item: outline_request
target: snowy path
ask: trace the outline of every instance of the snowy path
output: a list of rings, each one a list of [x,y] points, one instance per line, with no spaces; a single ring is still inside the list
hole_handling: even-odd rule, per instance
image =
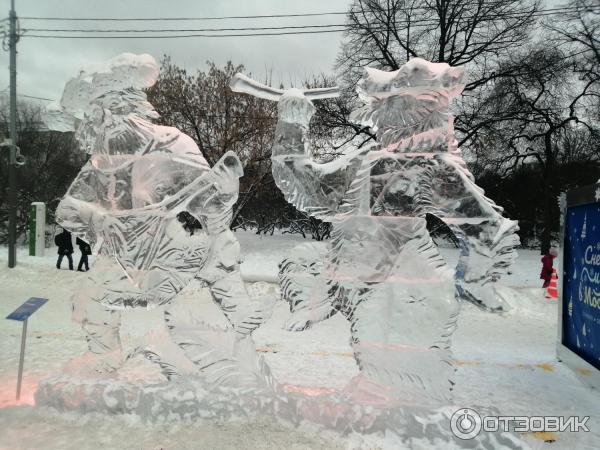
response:
[[[85,349],[85,342],[77,327],[70,322],[69,296],[86,274],[63,270],[59,272],[54,268],[54,250],[45,258],[31,258],[20,252],[17,269],[6,269],[6,248],[0,248],[0,315],[4,317],[30,296],[46,297],[51,300],[30,319],[25,371],[24,394],[20,405],[15,405],[14,394],[20,338],[20,324],[5,319],[0,322],[0,428],[0,449],[247,449],[336,449],[360,444],[356,439],[336,440],[328,433],[317,433],[309,427],[293,430],[276,423],[261,422],[179,425],[146,425],[131,417],[83,416],[67,415],[33,407],[33,393],[38,380],[56,371],[69,359]],[[512,311],[502,316],[484,313],[469,305],[464,306],[453,346],[457,367],[455,402],[459,407],[494,406],[505,415],[590,415],[590,433],[554,435],[555,443],[547,444],[538,438],[527,437],[532,448],[565,449],[600,449],[600,393],[587,388],[571,371],[556,361],[555,353],[557,304],[545,301],[538,286],[539,258],[536,252],[523,251],[513,273],[506,280],[504,285],[513,286],[517,295],[510,300],[514,307]],[[288,314],[286,305],[279,303],[272,318],[255,333],[255,339],[279,381],[290,384],[330,387],[342,387],[357,371],[348,342],[349,332],[347,323],[337,316],[303,333],[290,333],[280,329]],[[273,281],[277,270],[277,263],[296,243],[305,242],[302,238],[286,236],[260,237],[248,232],[237,233],[246,259],[242,269],[245,278],[261,283],[253,285],[277,295],[276,286],[265,282]],[[161,333],[164,329],[159,311],[133,313],[124,321],[123,342],[132,346],[148,332]],[[182,293],[180,301],[189,303],[206,315],[218,315],[205,292],[193,285]],[[444,249],[443,254],[451,262],[456,256],[456,251]],[[386,448],[383,442],[367,448]]]

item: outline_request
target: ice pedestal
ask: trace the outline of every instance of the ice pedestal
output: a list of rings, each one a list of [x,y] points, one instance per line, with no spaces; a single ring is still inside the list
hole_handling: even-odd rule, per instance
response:
[[[191,378],[168,383],[111,379],[74,379],[66,375],[57,375],[41,383],[36,394],[36,405],[55,408],[60,411],[82,413],[132,414],[149,423],[212,422],[264,419],[299,426],[307,424],[338,433],[342,436],[362,436],[366,441],[372,435],[398,449],[433,448],[445,449],[513,450],[530,448],[515,434],[506,432],[482,433],[469,440],[461,440],[452,433],[450,426],[452,415],[460,408],[451,406],[432,408],[408,404],[384,405],[357,397],[356,392],[320,390],[316,388],[275,385],[262,391],[227,388],[206,389],[206,384],[203,380]],[[477,407],[479,414],[498,415],[498,411]]]
[[[216,387],[200,378],[186,377],[171,381],[112,378],[112,379],[73,377],[65,374],[61,374],[41,381],[35,396],[36,405],[50,407],[64,412],[118,414],[133,414],[148,422],[207,420],[217,421],[271,414],[274,403],[265,399],[274,398],[271,392],[246,391],[229,387]]]

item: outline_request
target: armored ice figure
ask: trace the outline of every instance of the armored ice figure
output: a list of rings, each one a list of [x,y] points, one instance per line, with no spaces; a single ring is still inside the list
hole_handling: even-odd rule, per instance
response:
[[[170,302],[195,276],[203,282],[229,321],[235,337],[232,344],[243,341],[261,322],[260,305],[249,300],[239,273],[239,244],[229,229],[233,205],[238,197],[239,179],[243,172],[240,160],[230,151],[211,169],[192,139],[175,128],[155,125],[151,121],[159,116],[147,101],[144,90],[156,82],[159,72],[157,62],[149,55],[123,54],[105,63],[88,67],[67,83],[60,103],[49,108],[47,121],[52,129],[75,132],[76,139],[90,155],[89,161],[82,169],[57,207],[56,220],[61,226],[94,245],[98,254],[87,283],[78,287],[74,299],[74,318],[81,323],[89,344],[89,353],[82,359],[99,372],[110,372],[122,366],[124,358],[119,335],[122,311],[130,308],[166,305],[165,317],[171,337],[198,366],[205,367],[207,351],[203,357],[193,354],[196,348],[193,334],[199,332],[186,322],[186,318],[170,313]],[[200,222],[202,230],[190,236],[176,217],[186,211]],[[160,363],[167,377],[176,376],[178,368],[169,362],[169,356],[146,353],[148,357]]]
[[[500,216],[501,209],[483,195],[466,168],[458,150],[448,103],[464,89],[464,71],[445,64],[433,64],[421,59],[413,59],[395,73],[367,69],[357,88],[365,106],[352,113],[351,119],[377,132],[377,142],[367,148],[347,150],[343,156],[326,164],[312,160],[307,137],[309,122],[315,110],[311,100],[334,95],[332,90],[274,90],[238,74],[232,82],[232,89],[278,101],[278,121],[272,153],[273,177],[288,201],[313,216],[333,223],[332,240],[322,262],[310,244],[298,247],[280,266],[282,293],[291,306],[292,316],[288,324],[289,329],[302,330],[339,312],[350,321],[353,351],[362,375],[351,384],[354,393],[366,390],[376,396],[421,403],[447,401],[451,389],[453,370],[450,358],[450,339],[459,309],[458,298],[463,296],[492,308],[497,306],[494,292],[488,286],[511,261],[518,239],[514,233],[517,224]],[[427,213],[434,214],[449,224],[462,242],[461,257],[455,276],[440,256],[427,231],[425,217]]]
[[[427,214],[435,215],[446,223],[459,240],[460,256],[455,272],[455,283],[458,296],[491,310],[501,310],[506,306],[494,289],[494,284],[513,262],[517,255],[515,249],[519,243],[517,222],[502,217],[502,208],[485,196],[482,189],[477,186],[463,159],[454,134],[453,119],[449,111],[449,102],[463,91],[465,70],[414,58],[397,71],[388,72],[367,68],[356,90],[365,105],[351,114],[351,120],[369,127],[376,132],[379,148],[389,153],[375,164],[371,173],[371,210],[378,215],[406,215],[423,217]]]

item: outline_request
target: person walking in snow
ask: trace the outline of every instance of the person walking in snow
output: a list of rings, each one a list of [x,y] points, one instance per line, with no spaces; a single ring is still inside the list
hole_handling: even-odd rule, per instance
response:
[[[64,229],[61,233],[55,236],[55,244],[58,248],[58,259],[56,264],[56,268],[60,270],[63,257],[66,256],[69,263],[69,270],[73,270],[73,261],[72,257],[73,249],[71,238],[71,233]]]
[[[88,255],[91,255],[91,248],[89,244],[83,240],[79,238],[76,239],[76,244],[79,248],[81,253],[80,261],[79,262],[77,271],[83,271],[82,268],[85,264],[85,271],[89,271]]]
[[[542,269],[540,275],[540,279],[544,279],[543,288],[547,288],[550,283],[553,271],[553,262],[554,258],[559,254],[556,248],[551,248],[548,253],[541,258],[542,265]]]

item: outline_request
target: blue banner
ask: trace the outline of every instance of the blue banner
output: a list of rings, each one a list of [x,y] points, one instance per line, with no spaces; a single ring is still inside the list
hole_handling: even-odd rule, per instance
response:
[[[600,369],[600,203],[590,203],[567,208],[565,220],[565,225],[563,267],[563,290],[562,294],[563,310],[563,344],[596,368]]]

